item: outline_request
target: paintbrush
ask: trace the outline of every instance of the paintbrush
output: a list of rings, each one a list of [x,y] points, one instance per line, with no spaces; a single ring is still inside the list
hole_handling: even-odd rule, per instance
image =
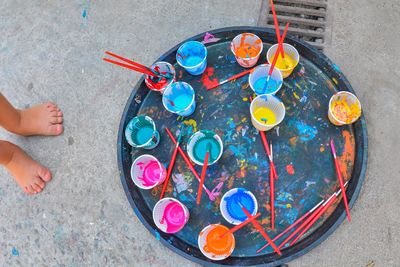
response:
[[[268,88],[268,84],[271,76],[276,64],[277,60],[279,56],[279,54],[280,53],[276,52],[273,59],[272,63],[269,70],[265,85],[263,91],[264,93],[267,88]],[[286,36],[287,31],[289,26],[289,22],[288,22],[285,27],[282,37],[280,40],[278,45],[282,45],[283,48],[283,46],[282,44]]]
[[[271,219],[271,229],[274,230],[275,228],[275,216],[274,199],[274,190],[275,192],[274,183],[274,176],[272,170],[270,170],[270,195]],[[272,143],[270,149],[271,156],[271,160],[273,160]]]
[[[201,179],[196,170],[195,170],[188,157],[179,145],[178,146],[178,151],[182,157],[188,167],[193,174],[200,183],[200,181]],[[213,201],[215,200],[219,193],[220,192],[216,193],[211,192],[203,183],[203,188],[207,194],[210,200]],[[174,137],[170,131],[166,126],[165,129],[165,130],[172,141],[176,144],[177,142]]]
[[[166,179],[165,179],[163,187],[160,195],[160,199],[162,199],[163,198],[167,187],[169,183],[170,175],[171,177],[172,172],[175,162],[176,157],[181,139],[183,131],[183,126],[182,129],[180,131],[178,138],[178,140],[173,151],[170,162],[168,167]]]
[[[272,239],[274,242],[278,240],[292,229],[298,224],[302,221],[316,209],[325,201],[323,200],[320,201],[320,202],[307,212],[293,223],[282,232]],[[257,253],[261,252],[261,251],[269,246],[268,242],[267,244],[264,245],[264,246],[257,250]]]
[[[211,90],[230,81],[231,81],[244,76],[248,74],[254,70],[254,68],[251,69],[247,70],[246,70],[230,77],[229,78],[222,81],[207,88],[205,89],[210,90]]]
[[[271,239],[266,233],[261,226],[256,220],[253,220],[252,223],[253,225],[272,247],[277,254],[280,255],[281,255],[281,251],[279,249]],[[243,203],[238,202],[239,206],[243,209],[242,210],[246,215],[249,220],[252,216],[248,210],[241,204]]]
[[[220,237],[220,238],[224,237],[228,232],[233,233],[240,229],[249,223],[253,221],[262,215],[260,214],[262,213],[258,213],[254,216],[250,216],[252,217],[248,219],[239,224],[232,228],[228,231],[224,232]]]
[[[279,25],[275,8],[273,1],[274,0],[271,0],[270,3],[271,9],[273,16],[275,31],[278,43],[278,53],[279,51],[282,55],[282,58],[284,58],[284,53],[283,42],[284,41],[280,42],[281,39]]]
[[[343,191],[343,200],[347,216],[349,222],[351,221],[350,210],[349,212],[348,202],[344,186],[344,182],[342,176],[338,159],[337,160],[336,152],[334,144],[333,139],[331,139],[330,142],[331,149],[334,160],[336,171],[337,177],[339,181],[341,190]]]
[[[129,64],[126,64],[113,60],[107,58],[103,58],[104,61],[123,67],[154,77],[162,77],[168,79],[172,77],[171,74],[162,74],[159,72],[150,68],[139,63],[123,57],[113,53],[106,51],[106,54],[116,58]]]
[[[334,192],[328,199],[324,201],[322,205],[321,205],[311,213],[309,217],[293,232],[277,247],[281,248],[283,246],[305,227],[307,227],[310,223],[319,213],[328,203],[334,196],[336,199],[336,192]]]
[[[201,200],[202,191],[202,187],[203,187],[206,174],[208,164],[209,156],[211,148],[211,143],[208,143],[207,145],[205,157],[203,163],[203,165],[201,173],[201,178],[198,189],[197,198],[197,202],[196,200],[197,205],[199,205]]]

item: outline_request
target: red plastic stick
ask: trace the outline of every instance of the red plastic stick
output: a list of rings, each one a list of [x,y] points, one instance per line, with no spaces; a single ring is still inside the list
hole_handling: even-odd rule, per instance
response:
[[[279,249],[271,239],[266,233],[261,226],[255,219],[252,223],[254,226],[261,234],[272,247],[277,254],[280,255],[281,255],[281,251]],[[241,205],[241,207],[243,211],[249,219],[251,218],[251,214],[250,213],[245,207]]]
[[[152,72],[151,72],[146,69],[140,68],[130,65],[118,62],[107,58],[103,58],[104,61],[120,66],[126,68],[151,76],[158,76]]]
[[[280,41],[281,39],[279,25],[277,17],[276,12],[274,5],[273,0],[270,1],[271,9],[273,16],[274,23],[276,35],[278,43],[278,49],[281,54],[282,54],[282,58],[284,58],[284,51],[282,43]]]
[[[275,53],[271,66],[268,73],[267,81],[268,81],[270,76],[271,76],[276,64],[277,60],[279,56],[279,53]],[[289,22],[288,22],[285,27],[282,37],[279,43],[280,44],[282,44],[284,40],[289,26]],[[282,46],[283,48],[283,45]]]
[[[250,216],[252,217],[248,219],[238,225],[237,225],[229,230],[229,231],[224,232],[220,237],[221,238],[225,236],[226,234],[230,232],[233,233],[240,229],[249,223],[253,221],[259,217],[260,215],[261,217],[261,213],[258,213],[254,216]]]
[[[318,204],[311,209],[298,219],[292,224],[279,234],[271,240],[274,241],[274,242],[280,238],[292,229],[298,224],[302,221],[309,215],[325,201],[321,200]],[[261,252],[264,249],[270,245],[268,243],[264,245],[264,246],[257,250],[257,253]]]
[[[274,230],[275,228],[275,216],[274,199],[274,178],[273,173],[274,172],[270,171],[270,197],[271,219],[271,229]]]
[[[265,132],[259,130],[260,136],[262,140],[263,145],[269,159],[270,163],[270,168],[273,173],[274,177],[277,179],[278,179],[278,175],[277,175],[274,163],[271,157],[271,153],[269,148],[267,138]]]
[[[197,198],[197,205],[199,205],[201,200],[202,191],[202,187],[203,187],[206,174],[208,163],[209,153],[210,153],[208,149],[207,151],[204,160],[201,174],[201,178],[198,189]]]
[[[350,210],[349,212],[348,202],[344,186],[344,184],[340,168],[339,162],[336,155],[336,152],[333,140],[331,139],[330,143],[331,149],[334,159],[337,176],[338,180],[339,180],[341,191],[342,189],[343,201],[344,203],[347,216],[349,222],[351,221]]]
[[[171,177],[172,171],[174,166],[177,153],[178,152],[179,142],[177,142],[173,151],[170,162],[168,167],[166,181],[165,179],[164,184],[160,195],[160,199],[162,199],[163,198],[167,187],[169,183],[170,175]]]

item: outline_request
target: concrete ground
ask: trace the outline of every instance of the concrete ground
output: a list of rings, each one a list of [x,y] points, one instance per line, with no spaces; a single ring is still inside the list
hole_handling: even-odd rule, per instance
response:
[[[147,1],[143,0],[95,1],[85,0],[63,1],[25,1],[1,0],[0,5],[0,90],[12,103],[21,108],[49,100],[57,102],[65,113],[65,134],[56,138],[39,137],[21,138],[0,130],[0,138],[14,142],[53,171],[54,178],[43,193],[34,197],[25,196],[5,170],[0,168],[0,266],[194,266],[190,262],[166,249],[146,230],[133,213],[121,185],[116,160],[116,142],[118,125],[124,106],[132,88],[140,76],[132,72],[111,66],[101,61],[104,51],[108,49],[124,55],[130,55],[146,64],[153,62],[158,56],[181,40],[206,30],[235,25],[257,25],[261,1],[221,1]],[[396,86],[400,78],[400,69],[397,61],[400,56],[400,38],[397,24],[400,18],[400,2],[396,0],[329,0],[332,22],[330,42],[325,52],[343,71],[352,84],[363,104],[369,132],[369,161],[366,179],[358,200],[352,211],[353,223],[345,222],[322,244],[306,255],[290,263],[291,266],[400,266],[400,218],[398,206],[400,199],[398,180],[400,148],[396,138],[400,127],[398,121],[400,92]]]

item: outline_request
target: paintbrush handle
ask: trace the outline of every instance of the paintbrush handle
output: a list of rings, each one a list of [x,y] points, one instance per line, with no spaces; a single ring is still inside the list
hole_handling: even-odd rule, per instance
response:
[[[174,148],[172,156],[168,167],[166,181],[165,179],[164,184],[160,195],[160,199],[162,199],[163,198],[166,191],[167,185],[168,187],[170,177],[172,173],[172,172],[175,162],[176,157],[178,150],[179,143],[178,142],[175,148]]]
[[[254,216],[251,216],[251,218],[237,225],[225,232],[220,236],[220,238],[224,237],[227,233],[232,233],[232,234],[240,229],[249,223],[253,221],[262,215],[260,214],[262,213],[258,213]]]
[[[348,205],[348,202],[343,179],[341,172],[340,165],[336,155],[336,150],[334,144],[333,139],[331,139],[330,142],[331,149],[334,160],[337,177],[339,181],[340,187],[342,191],[343,199],[344,204],[347,216],[349,222],[351,221],[351,217]]]
[[[274,171],[270,170],[270,202],[271,212],[271,230],[274,230],[275,228],[275,215],[274,198],[274,190],[275,192],[274,185],[274,177],[273,172]]]
[[[199,182],[200,182],[201,179],[196,170],[195,170],[188,157],[185,153],[181,148],[182,147],[178,146],[178,151],[182,157],[188,167]],[[210,191],[203,183],[203,188],[206,192],[210,200],[213,201],[215,200],[215,196]],[[175,144],[177,144],[177,142],[174,137],[170,131],[166,126],[165,129],[170,138],[173,142]]]
[[[253,69],[249,69],[251,70],[247,70],[239,73],[230,77],[229,78],[222,81],[208,88],[207,89],[207,90],[211,90],[230,81],[231,81],[244,76],[250,73]]]
[[[277,254],[280,255],[281,255],[281,253],[279,249],[272,240],[266,233],[261,226],[255,219],[252,223],[254,226],[272,247]],[[242,205],[241,206],[241,207],[243,211],[250,220],[251,216],[251,215],[249,211]]]
[[[275,7],[273,1],[274,0],[271,0],[270,3],[271,9],[273,16],[275,31],[278,43],[278,53],[279,51],[281,53],[283,58],[284,58],[283,44],[282,46],[280,39],[281,40],[280,32],[279,27],[279,23],[278,21],[276,12]]]
[[[135,67],[131,65],[126,64],[112,60],[107,58],[103,58],[104,61],[120,66],[125,68],[133,70],[137,72],[138,72],[151,76],[158,76],[152,72],[149,71],[145,69]]]
[[[197,202],[196,200],[197,205],[199,205],[201,200],[202,191],[202,187],[203,187],[206,174],[208,164],[209,152],[210,151],[207,151],[204,160],[201,175],[201,179],[199,184],[197,196]]]

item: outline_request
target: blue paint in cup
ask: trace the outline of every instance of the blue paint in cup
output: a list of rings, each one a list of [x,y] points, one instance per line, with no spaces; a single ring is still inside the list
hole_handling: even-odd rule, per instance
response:
[[[229,222],[236,225],[246,220],[247,220],[247,216],[243,211],[241,206],[245,207],[253,217],[257,213],[258,205],[254,195],[249,191],[243,188],[234,188],[225,193],[221,200],[220,207],[221,213],[224,218]]]
[[[195,110],[196,106],[195,97],[195,92],[191,85],[185,82],[175,82],[166,88],[162,97],[162,101],[164,106],[167,110],[180,116],[188,116],[192,114]]]
[[[177,51],[176,56],[177,63],[192,75],[199,75],[203,73],[207,65],[207,50],[205,46],[201,43],[196,41],[188,41],[181,45]]]
[[[155,148],[158,144],[160,140],[160,136],[158,130],[157,132],[156,126],[153,120],[148,116],[143,115],[139,115],[130,120],[125,129],[125,137],[127,141],[132,147],[139,148],[147,149],[149,150]]]

